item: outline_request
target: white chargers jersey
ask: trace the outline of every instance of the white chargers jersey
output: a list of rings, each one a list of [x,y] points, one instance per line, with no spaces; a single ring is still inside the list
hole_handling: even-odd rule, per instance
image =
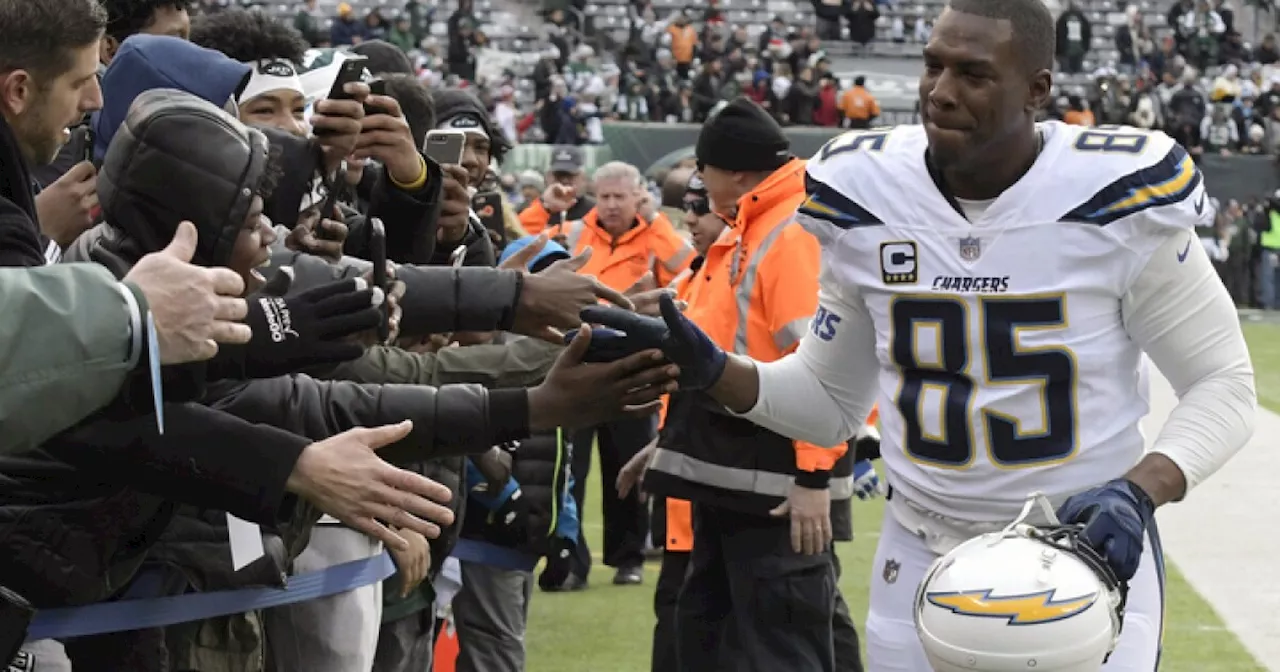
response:
[[[850,132],[830,142],[808,164],[809,200],[800,208],[800,222],[823,243],[825,280],[864,302],[875,328],[883,457],[891,486],[908,498],[938,513],[968,520],[1008,520],[1016,515],[1029,492],[1040,491],[1056,500],[1126,474],[1145,450],[1138,422],[1148,412],[1140,349],[1126,332],[1120,302],[1155,250],[1177,233],[1213,221],[1200,174],[1189,155],[1166,135],[1129,128],[1091,129],[1052,122],[1039,125],[1044,147],[1034,165],[1017,183],[992,202],[976,221],[968,221],[932,178],[926,162],[927,138],[921,126]]]

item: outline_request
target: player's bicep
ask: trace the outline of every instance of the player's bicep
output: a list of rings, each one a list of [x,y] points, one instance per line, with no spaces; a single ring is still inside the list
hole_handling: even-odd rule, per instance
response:
[[[1153,253],[1123,299],[1121,308],[1126,332],[1148,355],[1180,394],[1196,382],[1220,369],[1249,362],[1248,354],[1234,304],[1214,269],[1202,244],[1191,230],[1171,236]]]
[[[874,400],[875,381],[879,371],[874,324],[865,303],[859,295],[828,285],[819,289],[817,309],[808,331],[801,340],[797,353],[841,407],[849,410],[855,429],[869,413]]]

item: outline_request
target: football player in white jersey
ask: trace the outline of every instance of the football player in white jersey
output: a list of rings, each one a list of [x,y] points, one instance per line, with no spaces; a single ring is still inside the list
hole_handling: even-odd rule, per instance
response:
[[[771,430],[822,446],[852,435],[880,395],[882,452],[892,492],[877,551],[866,631],[871,672],[929,671],[913,622],[914,593],[931,562],[961,542],[1012,521],[1030,492],[1046,493],[1064,522],[1084,524],[1081,536],[1129,588],[1121,639],[1104,668],[1109,672],[1151,672],[1158,664],[1163,615],[1163,564],[1152,511],[1180,499],[1241,449],[1251,435],[1256,404],[1252,368],[1233,304],[1192,231],[1213,221],[1201,174],[1185,151],[1163,134],[1130,129],[1091,129],[1033,121],[1050,95],[1055,33],[1053,19],[1040,0],[953,0],[934,26],[919,87],[923,126],[852,132],[832,141],[808,164],[809,199],[800,211],[801,223],[823,243],[824,263],[818,312],[795,354],[769,364],[725,354],[665,301],[664,323],[593,306],[582,317],[661,347],[681,368],[684,389],[702,389],[727,409]],[[1180,400],[1148,453],[1138,423],[1147,410],[1142,352],[1169,378]],[[972,616],[1002,616],[1024,606],[991,594],[956,608]],[[797,547],[824,548],[823,529],[806,530]],[[1033,603],[1018,622],[1036,622]]]

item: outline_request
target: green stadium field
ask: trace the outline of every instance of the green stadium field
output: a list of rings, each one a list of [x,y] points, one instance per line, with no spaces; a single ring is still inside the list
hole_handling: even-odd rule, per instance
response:
[[[653,620],[652,593],[658,570],[656,561],[647,566],[645,585],[620,587],[611,585],[612,571],[598,564],[588,590],[571,594],[548,594],[535,591],[530,610],[527,669],[531,672],[643,672],[648,671]],[[1161,672],[1264,672],[1262,668],[1225,626],[1209,604],[1177,572],[1176,559],[1169,564],[1167,618]],[[866,609],[868,583],[882,508],[881,503],[855,502],[856,541],[838,546],[845,572],[840,585],[860,628]],[[1265,323],[1245,323],[1245,330],[1256,367],[1260,402],[1269,409],[1280,413],[1280,325]],[[599,563],[601,530],[599,476],[594,473],[589,483],[586,530]]]

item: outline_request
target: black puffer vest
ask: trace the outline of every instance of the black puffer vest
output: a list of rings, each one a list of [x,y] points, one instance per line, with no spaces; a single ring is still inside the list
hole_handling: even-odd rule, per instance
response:
[[[560,517],[563,499],[569,485],[570,463],[569,443],[561,430],[538,433],[509,447],[503,446],[512,453],[512,476],[520,486],[528,508],[527,523],[522,535],[526,541],[514,550],[541,556],[548,552]],[[469,507],[471,514],[464,519],[461,534],[462,538],[505,546],[510,544],[496,530],[485,514],[485,508],[477,502],[470,502]]]

